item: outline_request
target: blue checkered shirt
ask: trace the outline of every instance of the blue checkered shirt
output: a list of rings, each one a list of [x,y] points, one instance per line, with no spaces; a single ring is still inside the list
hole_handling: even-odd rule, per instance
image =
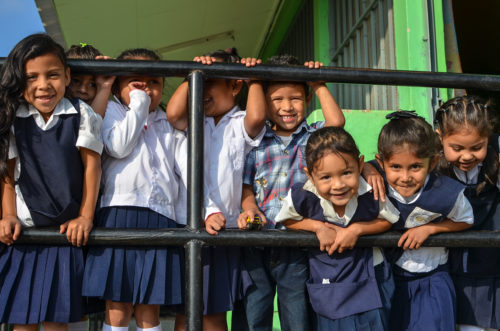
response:
[[[303,169],[306,167],[305,150],[307,141],[311,133],[317,129],[322,128],[325,122],[317,122],[309,125],[304,121],[292,135],[292,139],[287,147],[282,141],[280,137],[268,126],[266,126],[266,132],[259,146],[253,149],[247,156],[243,177],[243,184],[252,185],[257,204],[264,213],[267,219],[268,223],[265,227],[272,229],[276,227],[275,218],[281,208],[288,191],[296,182],[304,182],[308,179]]]

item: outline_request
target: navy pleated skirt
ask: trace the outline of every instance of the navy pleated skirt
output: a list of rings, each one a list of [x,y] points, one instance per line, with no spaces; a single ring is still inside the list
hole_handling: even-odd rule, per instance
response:
[[[71,246],[52,246],[16,245],[6,246],[0,243],[0,322],[12,324],[37,324],[43,321],[65,323],[79,321],[84,313],[84,300],[81,293],[84,264],[82,249]]]
[[[203,270],[203,294],[204,306],[203,315],[212,314],[233,310],[235,302],[243,298],[248,288],[253,284],[249,274],[241,262],[241,248],[237,247],[210,246],[203,248],[202,266]]]
[[[485,328],[500,329],[500,275],[497,277],[471,277],[455,275],[453,279],[455,286],[457,297],[457,323],[478,326]]]
[[[382,331],[388,329],[389,317],[391,309],[391,300],[393,296],[395,287],[391,271],[387,264],[383,263],[375,266],[375,275],[377,282],[383,307],[376,309],[338,319],[333,320],[316,313],[317,329],[319,331],[342,331],[346,330],[367,331],[379,330]]]
[[[89,249],[86,262],[83,283],[83,295],[119,302],[127,302],[135,304],[179,305],[183,303],[184,283],[184,257],[183,249],[179,247],[156,248],[138,247],[102,247],[94,246]],[[97,227],[114,228],[139,228],[156,229],[181,227],[172,220],[147,208],[119,206],[100,209],[97,221]]]
[[[410,330],[414,331],[423,330],[455,331],[456,317],[456,297],[454,287],[446,265],[443,265],[432,271],[427,273],[410,273],[397,266],[393,268],[395,283],[395,291],[393,299],[389,327],[389,329],[395,331]]]

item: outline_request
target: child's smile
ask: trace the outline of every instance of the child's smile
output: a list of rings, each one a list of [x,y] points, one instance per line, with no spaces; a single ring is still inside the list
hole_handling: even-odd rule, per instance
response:
[[[463,129],[442,137],[442,142],[444,154],[447,161],[454,164],[454,166],[463,171],[470,171],[478,164],[482,162],[486,156],[487,151],[488,137],[481,136],[476,129],[461,128]]]
[[[418,192],[422,186],[424,186],[427,175],[431,171],[437,160],[437,158],[433,159],[431,165],[431,158],[418,158],[412,150],[406,145],[401,147],[387,160],[380,160],[377,156],[377,159],[384,170],[389,185],[404,197],[409,197]]]
[[[268,117],[274,125],[273,129],[280,135],[284,135],[288,136],[292,134],[302,122],[305,116],[305,104],[306,97],[303,85],[290,83],[291,84],[280,84],[270,85],[266,94],[268,109]]]

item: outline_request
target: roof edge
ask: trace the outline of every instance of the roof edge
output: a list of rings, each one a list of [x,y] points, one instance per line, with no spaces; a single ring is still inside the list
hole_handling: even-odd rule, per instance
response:
[[[35,0],[36,5],[43,25],[47,34],[51,36],[53,39],[65,48],[67,47],[62,31],[53,0]]]

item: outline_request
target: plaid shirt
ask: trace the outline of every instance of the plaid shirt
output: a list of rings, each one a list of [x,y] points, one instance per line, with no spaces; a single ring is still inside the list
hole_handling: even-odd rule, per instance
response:
[[[304,182],[308,179],[303,169],[306,167],[305,152],[306,143],[311,133],[317,129],[322,128],[325,122],[317,122],[309,125],[304,121],[292,135],[292,139],[286,147],[280,137],[268,126],[266,126],[266,132],[259,146],[254,148],[247,156],[243,177],[243,184],[252,185],[257,204],[264,213],[268,222],[266,228],[275,228],[276,226],[274,219],[280,210],[289,189],[297,182]]]

